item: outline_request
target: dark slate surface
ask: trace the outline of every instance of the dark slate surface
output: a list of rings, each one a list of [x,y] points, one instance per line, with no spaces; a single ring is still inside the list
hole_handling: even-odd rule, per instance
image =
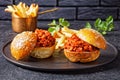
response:
[[[119,9],[119,16],[120,14],[120,7]],[[120,15],[118,18],[120,19]]]
[[[81,7],[83,8],[79,7],[78,10],[78,19],[95,19],[99,17],[103,19],[107,18],[105,17],[111,15],[112,15],[114,19],[117,19],[117,15],[116,17],[117,13],[117,9],[115,8],[109,8],[105,7],[107,8],[103,7],[91,7],[93,8],[89,7]]]
[[[8,5],[13,3],[13,0],[0,0],[0,5]]]
[[[118,54],[117,58],[111,63],[100,67],[89,69],[81,70],[70,72],[63,72],[59,73],[55,72],[45,72],[29,70],[16,66],[12,64],[5,60],[5,58],[1,55],[2,51],[0,50],[0,80],[119,80],[120,78],[120,54]],[[0,48],[1,50],[3,45],[3,44],[7,41],[14,36],[14,33],[11,28],[11,22],[9,21],[0,21]],[[109,34],[105,36],[106,40],[112,44],[116,47],[119,53],[120,53],[120,26],[119,28],[120,22],[118,21],[115,22],[115,27],[114,31],[107,33]],[[78,29],[83,27],[86,22],[87,21],[71,21],[71,28],[73,28]],[[40,21],[38,24],[38,26],[42,28],[46,28],[48,27],[47,24],[51,21]]]
[[[101,5],[106,6],[120,6],[120,0],[101,0]]]
[[[99,5],[99,0],[58,0],[59,2],[59,6],[94,6]]]
[[[43,15],[39,15],[38,19],[43,21],[39,21],[38,23],[38,27],[43,29],[47,29],[48,28],[47,24],[51,22],[51,21],[48,20],[55,19],[56,19],[60,17],[63,17],[67,19],[73,20],[75,21],[70,21],[71,23],[71,24],[70,28],[79,29],[84,27],[86,22],[87,21],[76,21],[76,20],[80,19],[91,20],[98,18],[98,17],[106,19],[105,18],[110,15],[111,15],[115,18],[113,19],[119,20],[120,18],[120,10],[118,10],[120,6],[120,0],[0,0],[0,48],[1,50],[4,43],[5,43],[9,40],[15,36],[14,33],[11,28],[11,21],[1,21],[2,20],[11,19],[10,15],[12,15],[3,11],[7,4],[8,5],[13,3],[17,4],[21,1],[26,3],[27,4],[36,3],[40,5],[40,11],[47,10],[45,9],[50,9],[56,7],[56,6],[60,8],[59,10],[55,12],[49,13]],[[0,80],[119,80],[120,78],[120,54],[119,54],[118,55],[116,59],[111,63],[103,66],[90,69],[81,70],[70,72],[60,72],[62,73],[54,72],[45,72],[28,70],[14,65],[5,60],[5,58],[1,55],[2,51],[0,50],[0,76]],[[118,53],[120,53],[120,21],[116,21],[115,23],[115,27],[114,31],[107,33],[109,34],[105,36],[106,40],[112,44],[117,48],[118,52]],[[89,22],[93,23],[92,21]]]
[[[0,19],[11,19],[10,15],[12,14],[9,13],[4,11],[4,9],[7,7],[0,7]]]
[[[18,4],[20,2],[24,2],[28,4],[29,5],[32,3],[36,3],[40,5],[41,6],[56,6],[56,0],[15,0],[15,3]]]

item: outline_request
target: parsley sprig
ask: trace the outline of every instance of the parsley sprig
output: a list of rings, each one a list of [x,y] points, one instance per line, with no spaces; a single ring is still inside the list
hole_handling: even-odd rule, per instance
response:
[[[94,21],[94,26],[93,27],[99,32],[103,35],[107,34],[107,32],[112,31],[113,27],[114,28],[113,18],[114,17],[110,16],[106,18],[105,21],[102,21],[100,18],[96,19],[95,23]],[[92,25],[88,22],[87,22],[85,27],[88,28],[92,28]]]
[[[57,31],[61,31],[59,30],[63,27],[69,27],[70,25],[70,23],[66,20],[63,18],[59,18],[59,19],[58,23],[56,20],[54,20],[49,24],[47,24],[51,27],[48,28],[48,31],[52,34]]]

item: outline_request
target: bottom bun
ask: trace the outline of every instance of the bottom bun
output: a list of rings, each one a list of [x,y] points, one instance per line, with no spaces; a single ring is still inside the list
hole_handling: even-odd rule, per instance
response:
[[[100,54],[100,50],[96,50],[92,52],[72,52],[65,49],[64,52],[64,53],[66,57],[67,58],[72,62],[80,62],[84,63],[94,61],[98,58]]]
[[[44,58],[47,58],[51,56],[52,56],[53,53],[55,49],[55,45],[54,45],[50,47],[40,47],[34,48],[34,49],[31,53],[30,55],[35,58],[42,58],[40,59]]]

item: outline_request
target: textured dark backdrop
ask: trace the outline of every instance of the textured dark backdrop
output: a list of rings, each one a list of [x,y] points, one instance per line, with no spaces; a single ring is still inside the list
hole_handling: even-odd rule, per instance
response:
[[[108,16],[111,15],[113,16],[115,20],[119,20],[120,18],[120,0],[0,0],[0,20],[11,20],[11,18],[9,13],[4,12],[4,8],[5,9],[7,5],[16,4],[18,4],[20,1],[25,2],[25,3],[30,5],[31,3],[35,3],[39,4],[40,8],[40,11],[47,10],[45,9],[50,9],[54,7],[58,7],[59,9],[58,11],[51,13],[44,14],[39,16],[38,19],[41,20],[45,20],[58,19],[59,17],[63,17],[70,20],[94,20],[99,17],[103,19],[104,19]]]
[[[0,0],[0,80],[120,80],[120,37],[120,0]],[[100,67],[90,69],[82,70],[84,71],[79,70],[74,72],[68,73],[64,73],[64,72],[59,74],[55,73],[40,72],[29,70],[19,67],[16,66],[6,61],[4,57],[1,55],[2,51],[1,51],[3,46],[7,41],[13,37],[14,33],[12,30],[11,25],[11,14],[6,12],[4,12],[4,9],[8,6],[6,5],[17,4],[21,1],[24,2],[29,5],[34,2],[34,3],[38,3],[40,7],[40,11],[47,10],[45,9],[50,9],[54,7],[58,7],[59,9],[59,10],[55,12],[49,13],[43,15],[39,15],[38,20],[39,18],[38,27],[42,28],[46,28],[48,27],[47,24],[51,22],[52,19],[58,19],[59,17],[63,17],[69,20],[70,20],[71,25],[70,27],[75,29],[79,29],[80,27],[84,27],[84,26],[87,20],[93,23],[94,20],[99,17],[103,19],[105,19],[107,16],[112,15],[114,18],[115,22],[115,26],[114,30],[108,33],[105,37],[108,42],[112,44],[116,47],[118,51],[118,55],[116,59],[111,63]]]

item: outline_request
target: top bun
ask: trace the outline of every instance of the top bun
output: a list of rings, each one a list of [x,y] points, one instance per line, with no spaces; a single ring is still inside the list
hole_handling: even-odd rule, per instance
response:
[[[37,38],[35,34],[36,33],[34,33],[30,31],[26,31],[21,33],[20,33],[15,36],[12,42],[10,47],[12,56],[17,60],[22,59],[28,56],[30,53],[34,48],[36,46]]]
[[[77,34],[78,37],[83,40],[94,46],[98,48],[106,49],[106,41],[102,35],[103,34],[101,34],[95,30],[94,29],[84,28],[82,29],[80,29],[80,30]]]

